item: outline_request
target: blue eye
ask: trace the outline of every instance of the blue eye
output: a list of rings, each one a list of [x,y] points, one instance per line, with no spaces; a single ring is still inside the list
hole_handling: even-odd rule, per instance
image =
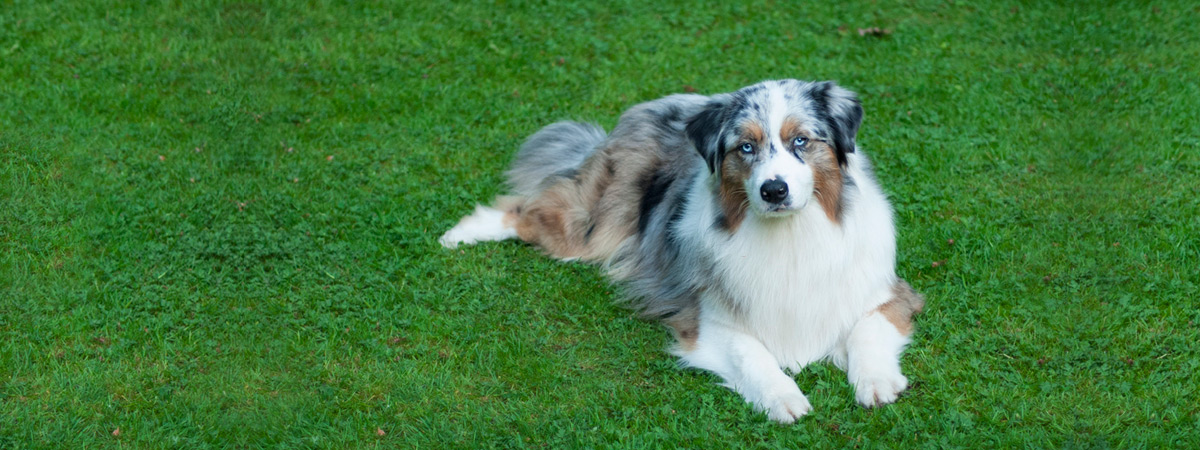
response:
[[[741,151],[746,154],[753,153],[754,149],[753,145],[750,143],[743,143],[740,148]]]
[[[804,137],[798,137],[793,140],[793,147],[798,148],[804,147],[807,143],[808,139]]]

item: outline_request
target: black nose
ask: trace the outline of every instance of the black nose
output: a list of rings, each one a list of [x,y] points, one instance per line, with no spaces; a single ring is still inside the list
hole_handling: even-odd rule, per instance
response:
[[[788,194],[788,187],[786,183],[777,179],[773,179],[763,183],[760,193],[763,200],[772,203],[779,203],[786,199]]]

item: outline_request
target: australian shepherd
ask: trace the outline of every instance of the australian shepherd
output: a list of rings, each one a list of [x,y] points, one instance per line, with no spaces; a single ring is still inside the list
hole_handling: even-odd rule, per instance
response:
[[[854,143],[864,112],[855,94],[831,82],[765,81],[724,95],[674,95],[635,106],[622,115],[611,134],[592,124],[562,121],[543,128],[526,140],[507,175],[512,195],[498,197],[491,207],[480,206],[439,239],[445,247],[514,237],[540,247],[555,258],[600,263],[621,286],[635,309],[670,326],[677,341],[672,350],[684,365],[710,371],[776,422],[791,423],[811,410],[810,403],[790,375],[812,362],[827,360],[846,371],[858,403],[868,407],[893,403],[909,383],[900,368],[900,356],[913,333],[912,316],[923,308],[923,298],[895,274],[895,232],[891,208],[872,171],[870,161]]]

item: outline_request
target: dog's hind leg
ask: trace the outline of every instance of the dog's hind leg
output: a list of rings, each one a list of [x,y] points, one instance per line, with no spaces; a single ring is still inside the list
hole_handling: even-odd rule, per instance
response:
[[[492,207],[477,205],[474,212],[460,220],[458,224],[441,236],[439,241],[445,248],[454,248],[461,244],[473,244],[479,242],[504,240],[518,237],[516,226],[517,218],[517,211],[522,200],[511,197],[499,197]]]
[[[552,186],[513,210],[513,217],[517,234],[521,240],[540,247],[552,257],[566,261],[575,260],[585,256],[586,248],[586,228],[590,218],[584,202],[580,197],[580,185],[571,180],[565,180]]]

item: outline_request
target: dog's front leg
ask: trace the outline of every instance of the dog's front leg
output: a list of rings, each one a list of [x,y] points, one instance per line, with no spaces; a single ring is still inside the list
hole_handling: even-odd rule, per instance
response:
[[[811,410],[811,405],[792,378],[783,371],[775,358],[755,337],[728,326],[713,322],[701,320],[698,337],[695,343],[679,349],[675,352],[687,366],[703,369],[715,373],[725,381],[724,385],[739,393],[759,410],[766,412],[770,419],[787,424],[794,422]]]
[[[846,343],[847,357],[847,364],[846,368],[849,381],[854,387],[857,401],[865,407],[879,406],[894,402],[898,396],[908,385],[907,378],[902,374],[899,363],[900,355],[910,339],[904,335],[878,311],[873,311],[865,317],[859,320],[851,332]]]
[[[904,348],[909,344],[913,329],[912,317],[923,309],[925,299],[902,280],[897,280],[893,285],[887,302],[870,312],[856,323],[845,343],[845,366],[850,383],[855,387],[857,401],[867,407],[878,406],[894,402],[900,393],[908,387],[908,380],[901,372],[899,361]]]

